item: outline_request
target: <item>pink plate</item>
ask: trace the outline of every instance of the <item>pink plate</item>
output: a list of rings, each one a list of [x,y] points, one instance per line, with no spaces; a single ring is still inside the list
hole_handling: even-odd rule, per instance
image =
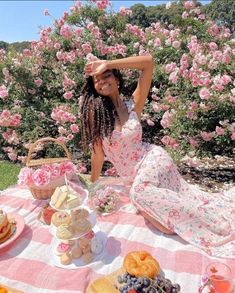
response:
[[[7,247],[9,245],[14,241],[17,239],[24,229],[25,225],[24,219],[21,215],[14,213],[7,213],[8,218],[9,220],[14,219],[16,222],[16,227],[15,225],[11,227],[12,231],[11,233],[12,233],[11,237],[6,241],[0,244],[0,250]]]

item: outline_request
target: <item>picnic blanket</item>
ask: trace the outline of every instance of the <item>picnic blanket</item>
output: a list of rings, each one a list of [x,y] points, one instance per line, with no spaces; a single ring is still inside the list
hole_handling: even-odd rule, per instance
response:
[[[89,283],[100,276],[109,274],[121,267],[125,256],[129,252],[135,250],[145,250],[149,252],[158,260],[165,275],[168,278],[174,283],[179,283],[182,289],[181,293],[191,293],[198,292],[198,288],[200,284],[201,277],[204,272],[207,265],[211,262],[217,260],[224,262],[232,268],[233,273],[235,273],[235,261],[228,259],[220,259],[212,258],[200,249],[189,244],[176,235],[172,236],[164,235],[156,229],[139,214],[131,203],[127,197],[125,203],[118,211],[107,216],[97,216],[97,224],[100,230],[107,234],[107,241],[104,256],[102,261],[89,263],[87,266],[72,270],[55,267],[52,261],[51,248],[51,242],[53,238],[49,231],[49,227],[38,221],[37,217],[44,201],[35,200],[27,189],[21,189],[17,187],[12,187],[0,192],[0,208],[7,212],[14,212],[23,216],[26,224],[24,229],[20,236],[9,246],[3,250],[0,250],[0,283],[16,288],[24,292],[33,293],[55,292],[66,293],[80,292],[84,293]]]

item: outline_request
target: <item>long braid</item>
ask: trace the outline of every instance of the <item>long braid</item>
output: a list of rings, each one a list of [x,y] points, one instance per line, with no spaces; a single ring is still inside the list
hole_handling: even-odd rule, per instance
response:
[[[82,90],[83,97],[83,101],[81,107],[82,133],[82,141],[84,152],[89,144],[90,145],[94,146],[98,139],[103,139],[106,137],[110,138],[113,130],[114,130],[115,120],[118,116],[114,105],[110,98],[99,95],[96,91],[94,87],[92,77],[88,77],[87,81]],[[116,71],[115,74],[118,75],[119,81],[122,85],[123,81],[119,72],[120,71]]]

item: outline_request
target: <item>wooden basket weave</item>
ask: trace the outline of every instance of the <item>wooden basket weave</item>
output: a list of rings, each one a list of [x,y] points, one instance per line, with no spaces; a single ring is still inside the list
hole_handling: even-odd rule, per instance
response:
[[[34,167],[41,166],[45,164],[61,163],[62,162],[71,161],[72,157],[72,156],[65,145],[56,139],[50,137],[46,137],[38,140],[34,143],[33,143],[29,149],[28,155],[26,161],[26,166],[29,167]],[[34,151],[37,145],[41,143],[45,143],[46,142],[53,142],[57,144],[62,147],[65,153],[65,157],[54,158],[32,159],[31,158],[32,154]],[[42,200],[43,199],[47,199],[51,197],[55,190],[57,186],[61,186],[65,184],[65,180],[63,176],[62,176],[53,180],[48,184],[44,186],[40,187],[33,185],[29,186],[29,188],[34,198]]]

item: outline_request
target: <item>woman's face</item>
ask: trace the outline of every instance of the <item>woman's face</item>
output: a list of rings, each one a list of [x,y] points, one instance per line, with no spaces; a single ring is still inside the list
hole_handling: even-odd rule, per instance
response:
[[[118,94],[119,93],[118,88],[118,83],[117,78],[116,78],[111,70],[108,70],[103,73],[102,74],[93,76],[93,81],[95,89],[96,90],[98,94],[105,96],[114,96]]]

